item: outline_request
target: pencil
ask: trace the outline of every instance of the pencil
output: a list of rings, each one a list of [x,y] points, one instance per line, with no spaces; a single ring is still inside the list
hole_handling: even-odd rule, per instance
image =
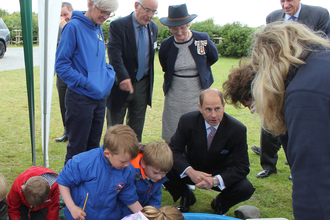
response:
[[[87,201],[89,193],[87,193],[84,204],[82,211],[84,211]],[[80,220],[81,220],[81,219],[80,218]]]

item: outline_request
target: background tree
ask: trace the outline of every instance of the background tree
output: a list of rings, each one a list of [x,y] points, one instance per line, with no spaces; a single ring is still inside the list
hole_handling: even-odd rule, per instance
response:
[[[248,27],[247,25],[243,25],[239,22],[234,22],[231,24],[228,23],[222,27],[221,36],[221,37],[225,39],[219,44],[217,46],[218,52],[223,56],[234,57],[238,57],[247,56],[249,52],[249,49],[251,45],[251,35],[254,31],[256,29]]]
[[[208,33],[209,37],[212,39],[215,37],[219,37],[221,33],[221,29],[222,29],[220,25],[214,24],[214,20],[213,18],[209,18],[209,19],[200,22],[196,22],[192,24],[190,30],[194,30],[195,31]]]

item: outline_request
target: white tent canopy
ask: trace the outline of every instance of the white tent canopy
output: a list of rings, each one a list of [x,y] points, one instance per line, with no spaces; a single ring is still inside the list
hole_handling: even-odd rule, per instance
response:
[[[40,85],[41,107],[42,141],[42,147],[44,155],[44,166],[49,167],[48,149],[50,120],[51,106],[53,85],[54,73],[55,58],[59,26],[61,12],[61,8],[62,2],[59,0],[38,0],[38,4],[39,38],[40,62]]]

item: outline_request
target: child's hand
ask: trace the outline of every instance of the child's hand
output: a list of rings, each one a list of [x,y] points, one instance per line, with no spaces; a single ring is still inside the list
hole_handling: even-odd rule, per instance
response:
[[[70,211],[71,214],[74,219],[78,219],[85,220],[86,213],[82,210],[83,209],[77,206],[75,206],[71,208]]]

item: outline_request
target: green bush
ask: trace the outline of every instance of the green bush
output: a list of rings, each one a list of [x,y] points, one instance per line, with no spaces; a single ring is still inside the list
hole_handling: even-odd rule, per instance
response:
[[[231,24],[227,24],[222,27],[222,30],[221,37],[225,39],[218,45],[217,46],[218,51],[222,56],[233,57],[240,57],[247,56],[249,52],[249,49],[251,45],[251,35],[254,31],[254,28],[251,28],[245,25],[243,25],[239,22],[235,22]]]

